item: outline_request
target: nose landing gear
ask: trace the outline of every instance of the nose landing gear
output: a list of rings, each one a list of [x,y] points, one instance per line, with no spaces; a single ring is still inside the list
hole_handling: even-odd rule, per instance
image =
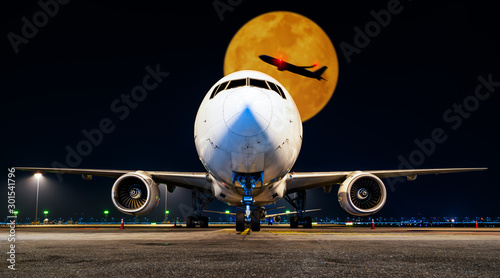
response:
[[[236,214],[236,230],[240,232],[244,231],[246,227],[247,224],[249,224],[252,231],[260,231],[260,207],[257,207],[257,208],[251,211],[250,217],[250,221],[247,222],[246,217],[246,212],[244,211],[238,211]]]
[[[247,224],[251,226],[252,231],[260,231],[260,208],[258,207],[252,211],[251,207],[255,202],[252,194],[255,187],[258,182],[261,182],[261,189],[263,186],[263,172],[251,173],[245,173],[233,172],[233,183],[238,182],[243,190],[245,195],[243,197],[241,202],[245,207],[245,211],[238,211],[236,215],[236,231],[244,231]]]

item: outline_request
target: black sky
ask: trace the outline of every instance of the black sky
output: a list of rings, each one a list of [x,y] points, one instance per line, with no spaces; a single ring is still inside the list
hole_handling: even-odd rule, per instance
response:
[[[206,92],[223,74],[223,61],[226,48],[235,32],[249,20],[265,12],[281,10],[296,12],[308,17],[325,30],[335,46],[339,60],[339,81],[334,95],[324,110],[304,125],[304,143],[294,171],[311,171],[398,169],[401,156],[409,161],[411,152],[418,149],[415,140],[425,141],[436,128],[442,130],[447,140],[436,145],[417,168],[456,167],[489,167],[487,172],[419,177],[416,181],[400,183],[388,188],[388,201],[378,216],[413,216],[419,213],[425,216],[499,216],[497,197],[499,161],[499,86],[469,112],[458,117],[456,112],[444,115],[457,104],[473,105],[479,76],[500,83],[500,54],[494,2],[448,1],[425,3],[418,1],[400,1],[401,13],[391,15],[391,21],[348,61],[341,49],[341,45],[354,45],[355,27],[362,29],[374,19],[371,11],[379,12],[394,1],[332,1],[326,6],[324,1],[231,1],[235,6],[220,18],[212,1],[161,4],[157,1],[73,1],[63,5],[25,44],[19,44],[17,55],[9,39],[9,32],[22,36],[23,16],[32,22],[33,15],[42,10],[37,1],[19,1],[1,10],[2,23],[0,89],[2,95],[3,169],[13,166],[31,166],[50,167],[54,161],[66,165],[67,146],[74,149],[85,137],[81,131],[98,128],[101,119],[110,118],[115,128],[75,167],[82,168],[164,170],[175,171],[203,171],[193,143],[193,125],[197,109]],[[64,175],[61,183],[55,175],[44,175],[40,191],[40,211],[48,209],[53,217],[99,217],[106,208],[115,217],[122,217],[110,201],[111,179],[95,177],[90,183],[77,176]],[[142,82],[147,66],[157,67],[170,74],[122,120],[109,106]],[[17,205],[22,217],[34,215],[36,184],[31,173],[19,173],[17,179]],[[319,189],[308,191],[308,208],[323,208],[315,216],[346,216],[336,201],[336,189],[329,195]],[[174,216],[182,216],[182,210],[191,204],[190,191],[179,189],[169,196],[169,208]],[[160,219],[163,212],[163,199],[160,206],[148,216]],[[7,186],[5,182],[0,191],[6,207]],[[210,208],[225,209],[225,204],[214,202]]]

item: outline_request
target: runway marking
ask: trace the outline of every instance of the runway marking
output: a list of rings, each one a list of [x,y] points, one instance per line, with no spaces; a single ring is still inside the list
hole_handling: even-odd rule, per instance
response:
[[[432,236],[440,238],[450,239],[462,236],[468,237],[480,235],[486,235],[481,233],[475,234],[455,232],[436,232],[414,233],[377,233],[355,232],[321,232],[299,231],[267,231],[268,233],[275,234],[279,236],[336,236],[347,236],[358,237],[373,238],[377,237],[388,238],[396,236],[398,237],[405,238],[413,237],[420,238],[424,238],[428,236]],[[488,234],[488,236],[500,236],[496,233],[492,234]]]
[[[493,231],[484,232],[462,231],[449,231],[435,230],[437,231],[430,230],[416,231],[412,230],[407,232],[399,230],[389,230],[381,232],[380,231],[374,232],[353,231],[327,230],[287,230],[261,229],[260,234],[289,235],[291,236],[296,235],[316,235],[320,236],[324,235],[335,236],[376,236],[387,237],[391,236],[406,237],[419,237],[431,235],[444,237],[447,236],[474,236],[479,235],[500,236],[500,233]],[[227,228],[216,232],[234,233],[234,228]],[[248,234],[252,231],[245,232],[245,231],[238,234],[244,235]]]
[[[232,228],[225,228],[227,229],[216,230],[215,232],[219,233],[223,232],[227,232],[232,233],[236,230]]]
[[[240,233],[240,234],[246,236],[249,232],[250,234],[250,228],[247,228],[247,229]]]

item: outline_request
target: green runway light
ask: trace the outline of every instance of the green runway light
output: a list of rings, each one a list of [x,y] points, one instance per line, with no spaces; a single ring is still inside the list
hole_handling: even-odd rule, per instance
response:
[[[19,212],[18,211],[14,211],[13,214],[17,216],[17,215]]]
[[[42,212],[45,214],[46,215],[50,212],[46,210]]]
[[[166,210],[165,213],[168,214],[169,214],[169,210]]]
[[[108,214],[109,212],[110,211],[106,210],[105,209],[104,214]]]
[[[290,210],[286,210],[287,215],[289,212],[290,214]]]
[[[228,210],[226,210],[225,213],[228,214],[231,212]]]

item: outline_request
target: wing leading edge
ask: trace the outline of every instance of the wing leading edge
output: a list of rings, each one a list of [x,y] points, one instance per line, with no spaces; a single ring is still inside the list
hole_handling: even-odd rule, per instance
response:
[[[311,189],[319,187],[342,183],[349,175],[358,171],[343,171],[339,172],[314,172],[290,173],[287,177],[287,193],[293,193],[299,191]],[[488,168],[443,168],[441,169],[422,169],[388,170],[360,171],[359,172],[372,174],[380,178],[384,178],[406,176],[410,179],[415,179],[417,175],[453,173],[485,170]]]

